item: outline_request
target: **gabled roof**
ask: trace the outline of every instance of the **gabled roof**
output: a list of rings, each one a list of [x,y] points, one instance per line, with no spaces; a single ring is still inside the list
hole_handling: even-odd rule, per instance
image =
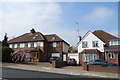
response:
[[[55,34],[51,34],[49,35],[45,35],[45,37],[49,42],[58,41],[63,41],[63,39],[62,39],[58,36]]]
[[[95,52],[96,53],[101,52],[97,49],[85,49],[80,53],[91,53]]]
[[[36,33],[26,33],[22,35],[8,41],[8,43],[12,43],[23,42],[30,42],[34,41],[45,40],[44,35],[43,34],[39,32],[34,32]]]
[[[89,30],[82,38],[82,40],[77,43],[77,47],[87,36],[91,33],[92,34],[99,39],[98,37],[93,34],[94,33]],[[104,43],[103,40],[102,42]]]
[[[105,43],[108,44],[108,41],[111,40],[120,39],[118,38],[117,37],[110,34],[102,30],[96,30],[93,32],[89,31],[83,36],[82,41],[88,34],[89,33],[91,32],[92,33],[98,38]],[[78,43],[79,44],[81,41]]]
[[[68,46],[69,44],[57,35],[55,34],[51,34],[49,35],[45,35],[46,40],[49,42],[60,42],[58,41],[65,42]]]
[[[110,34],[102,30],[96,30],[92,33],[105,43],[109,42],[108,41],[108,40],[115,39],[120,39],[118,38],[117,37]]]

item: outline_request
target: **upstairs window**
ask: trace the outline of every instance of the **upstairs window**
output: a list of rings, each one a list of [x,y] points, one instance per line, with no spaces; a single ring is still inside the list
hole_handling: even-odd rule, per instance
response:
[[[31,43],[30,47],[34,47],[34,42],[31,42]]]
[[[82,48],[87,48],[88,46],[88,45],[87,41],[83,41],[85,42],[82,42]]]
[[[55,42],[53,42],[53,47],[57,47],[57,43]]]
[[[28,47],[28,43],[25,43],[25,47]]]
[[[120,45],[120,40],[111,40],[113,41],[109,41],[109,45],[112,46]]]
[[[92,42],[93,46],[94,47],[98,47],[98,41],[94,41]]]
[[[12,44],[12,48],[14,48],[15,44]]]
[[[18,43],[17,46],[17,48],[20,48],[20,43]]]
[[[113,52],[109,52],[108,54],[108,58],[111,59],[115,58],[115,54]]]

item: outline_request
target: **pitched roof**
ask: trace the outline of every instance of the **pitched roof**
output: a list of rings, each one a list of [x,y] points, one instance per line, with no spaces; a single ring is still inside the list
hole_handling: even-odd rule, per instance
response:
[[[97,52],[95,53],[101,52],[97,49],[85,49],[80,53],[90,53]]]
[[[43,34],[39,32],[34,32],[36,33],[26,33],[22,35],[8,41],[8,43],[12,43],[23,42],[29,42],[34,41],[45,40],[45,39]]]
[[[105,47],[105,51],[120,51],[120,46],[108,46],[110,47]]]
[[[118,38],[117,37],[110,34],[102,30],[96,30],[92,33],[105,43],[109,42],[108,41],[108,40],[115,39],[120,39]]]
[[[45,37],[49,42],[58,41],[63,41],[63,39],[62,39],[58,36],[55,34],[51,34],[49,35],[45,35]]]

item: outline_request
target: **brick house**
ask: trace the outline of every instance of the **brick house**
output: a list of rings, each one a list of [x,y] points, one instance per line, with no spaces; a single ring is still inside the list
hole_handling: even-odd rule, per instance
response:
[[[26,53],[26,57],[27,55],[30,59],[28,60],[36,62],[43,61],[49,61],[49,58],[53,56],[57,56],[62,58],[65,61],[67,59],[67,55],[69,46],[69,44],[58,36],[55,34],[45,35],[41,34],[43,33],[37,32],[33,29],[29,32],[31,33],[26,33],[22,35],[8,41],[9,45],[9,47],[14,49],[16,51],[21,51]]]
[[[108,62],[117,63],[117,65],[120,61],[119,59],[120,57],[118,54],[120,53],[118,48],[118,44],[113,46],[111,45],[110,47],[111,40],[113,40],[118,41],[119,37],[118,39],[117,37],[110,34],[102,30],[95,30],[94,32],[88,31],[78,43],[78,47],[79,59],[81,65],[83,62],[88,62],[92,60],[98,59],[102,59],[108,61]],[[114,56],[114,60],[113,57],[111,61],[110,57],[112,56]],[[110,49],[112,48],[114,47],[114,49]]]

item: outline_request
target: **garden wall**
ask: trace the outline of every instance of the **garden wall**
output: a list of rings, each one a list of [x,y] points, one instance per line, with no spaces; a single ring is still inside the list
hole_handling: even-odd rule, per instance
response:
[[[84,62],[83,69],[83,70],[90,71],[94,71],[103,72],[116,73],[120,73],[120,65],[119,67],[117,66],[109,66],[95,65],[88,65],[85,63]]]
[[[57,68],[63,67],[67,65],[67,62],[65,61],[52,61],[52,67]]]

